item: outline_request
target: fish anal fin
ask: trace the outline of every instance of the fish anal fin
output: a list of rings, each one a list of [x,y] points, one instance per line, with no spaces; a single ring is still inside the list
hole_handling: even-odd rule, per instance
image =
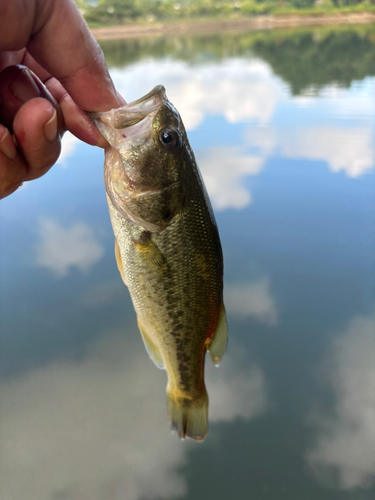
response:
[[[119,246],[116,239],[115,240],[115,256],[118,269],[122,278],[122,279],[126,286],[127,285],[126,280],[125,273],[123,265],[120,251]]]
[[[216,330],[211,343],[208,349],[209,353],[214,364],[217,366],[219,365],[226,351],[228,338],[227,335],[227,323],[225,309],[223,303],[220,310],[217,326]]]
[[[177,432],[181,439],[188,437],[199,441],[203,441],[207,433],[208,425],[208,398],[207,393],[205,390],[201,397],[192,399],[174,396],[172,392],[167,392],[168,413],[172,430]]]
[[[150,357],[154,362],[158,368],[163,369],[165,368],[163,359],[159,349],[151,339],[149,335],[138,318],[138,324],[141,335],[145,346],[148,353]]]

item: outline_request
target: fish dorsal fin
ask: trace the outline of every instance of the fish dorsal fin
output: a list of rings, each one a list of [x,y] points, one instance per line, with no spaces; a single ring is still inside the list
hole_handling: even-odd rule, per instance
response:
[[[219,365],[226,351],[227,345],[227,325],[225,309],[223,304],[222,304],[216,329],[213,339],[208,349],[209,353],[214,364],[217,366]]]
[[[143,326],[138,318],[138,324],[143,341],[147,351],[150,357],[154,362],[158,368],[163,369],[165,368],[163,359],[159,349],[151,339],[145,328]]]
[[[125,285],[127,285],[122,260],[120,251],[119,246],[116,239],[115,240],[115,256],[118,269]]]

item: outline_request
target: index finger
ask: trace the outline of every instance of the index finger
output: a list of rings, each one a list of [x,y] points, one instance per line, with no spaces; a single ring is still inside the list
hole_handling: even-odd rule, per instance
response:
[[[103,111],[118,107],[125,103],[117,94],[107,69],[103,54],[98,44],[90,32],[83,18],[72,0],[35,0],[36,6],[32,31],[32,36],[28,44],[28,50],[39,64],[58,80],[59,80],[78,106],[85,111]]]

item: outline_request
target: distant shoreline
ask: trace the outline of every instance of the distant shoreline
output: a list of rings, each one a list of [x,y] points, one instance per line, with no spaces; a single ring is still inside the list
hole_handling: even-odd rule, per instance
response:
[[[230,20],[186,21],[166,23],[134,24],[96,28],[92,28],[91,32],[97,40],[124,39],[160,35],[197,34],[203,34],[220,32],[224,31],[245,30],[253,31],[260,30],[265,30],[277,28],[291,28],[305,26],[338,25],[354,25],[375,23],[375,13],[371,12],[363,13],[342,13],[332,14],[298,15],[256,16],[251,18]]]

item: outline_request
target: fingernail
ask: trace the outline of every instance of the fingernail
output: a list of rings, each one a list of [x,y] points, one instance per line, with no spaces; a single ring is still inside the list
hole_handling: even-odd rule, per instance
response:
[[[27,68],[22,68],[19,72],[17,76],[13,82],[10,86],[10,89],[15,98],[19,100],[22,104],[36,97],[40,97],[41,93],[32,76]]]
[[[57,116],[56,109],[54,109],[54,111],[53,115],[49,121],[45,124],[43,126],[43,132],[46,139],[51,142],[56,138],[57,132]]]
[[[0,151],[6,156],[10,159],[14,159],[17,155],[17,151],[15,145],[9,132],[7,128],[4,127],[5,131],[1,137],[0,138]]]

